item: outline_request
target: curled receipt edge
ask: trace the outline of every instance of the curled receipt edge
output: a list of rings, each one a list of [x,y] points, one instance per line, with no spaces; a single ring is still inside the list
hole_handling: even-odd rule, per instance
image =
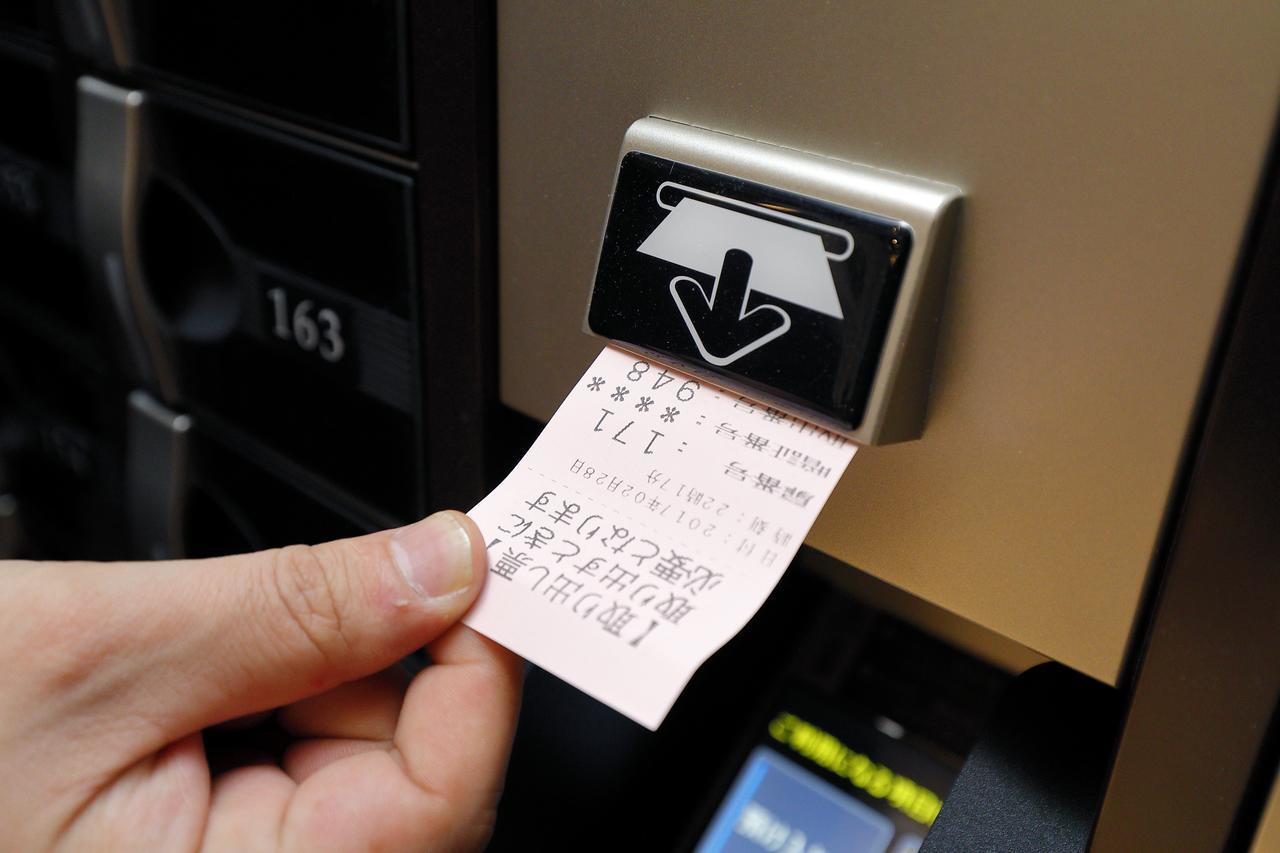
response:
[[[486,537],[490,573],[482,596],[464,619],[464,623],[648,728],[656,730],[697,668],[740,630],[763,603],[791,561],[857,448],[844,437],[646,358],[607,345],[573,389],[520,463],[470,514]]]

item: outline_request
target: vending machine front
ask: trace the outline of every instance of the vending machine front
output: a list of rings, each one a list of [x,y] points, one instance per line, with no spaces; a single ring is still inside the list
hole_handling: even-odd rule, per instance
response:
[[[653,731],[533,664],[490,849],[759,851],[1268,850],[1277,834],[1280,749],[1280,575],[1279,339],[1280,203],[1274,129],[1280,100],[1280,8],[1263,1],[1170,8],[1139,4],[701,2],[302,0],[61,0],[0,8],[0,552],[0,557],[97,559],[199,557],[321,541],[403,525],[441,508],[472,509],[516,466],[604,346],[628,352],[647,394],[672,370],[738,401],[737,416],[705,427],[730,459],[717,481],[728,502],[769,497],[817,515],[802,547],[746,627],[701,667]],[[857,451],[846,471],[763,435],[784,423]],[[826,504],[787,476],[831,476]]]

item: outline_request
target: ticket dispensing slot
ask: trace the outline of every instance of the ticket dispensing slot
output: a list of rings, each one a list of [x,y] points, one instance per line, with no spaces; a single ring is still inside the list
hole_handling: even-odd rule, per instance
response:
[[[921,436],[943,286],[960,193],[956,188],[649,117],[632,125],[625,138],[586,324],[591,332],[807,418],[865,444],[889,443]]]

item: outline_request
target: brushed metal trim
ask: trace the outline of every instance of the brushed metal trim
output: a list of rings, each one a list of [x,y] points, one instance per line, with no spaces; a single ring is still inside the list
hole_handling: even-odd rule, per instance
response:
[[[148,168],[145,115],[146,97],[141,91],[125,88],[88,76],[78,79],[78,121],[75,183],[77,216],[82,248],[91,273],[110,300],[138,381],[154,389],[166,403],[177,399],[177,382],[172,357],[144,281],[138,239],[141,192]]]
[[[627,153],[640,152],[748,180],[905,222],[912,229],[914,244],[906,266],[861,425],[851,430],[820,414],[803,409],[802,415],[863,445],[892,443],[922,436],[945,281],[962,193],[959,188],[910,176],[889,172],[650,116],[634,122],[626,132],[618,159],[618,168]],[[722,375],[708,373],[699,364],[677,359],[675,365],[716,384],[734,386]],[[796,404],[743,388],[743,392],[784,410],[797,411]],[[631,349],[646,350],[624,341],[617,341]],[[584,313],[583,330],[591,333]]]
[[[167,559],[185,556],[184,519],[189,478],[189,434],[194,423],[189,415],[174,412],[143,390],[134,390],[129,396],[126,471],[126,489],[131,538],[136,552],[150,559]]]

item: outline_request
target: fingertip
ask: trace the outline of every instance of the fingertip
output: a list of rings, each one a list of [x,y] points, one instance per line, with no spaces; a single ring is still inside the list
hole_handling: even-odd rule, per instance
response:
[[[522,685],[526,669],[526,663],[524,659],[506,647],[466,626],[460,626],[474,635],[496,667],[508,674],[516,683],[517,687]]]
[[[464,624],[457,624],[426,647],[433,662],[446,665],[480,665],[523,676],[525,661],[504,646]]]
[[[523,677],[523,661],[508,650],[465,625],[456,625],[427,647],[433,662],[410,686],[398,723],[395,741],[409,774],[423,789],[444,798],[460,815],[469,816],[464,825],[479,825],[494,806],[501,791],[520,708]]]
[[[476,525],[464,514],[453,510],[435,513],[419,521],[395,531],[388,542],[389,552],[405,583],[418,598],[432,603],[447,602],[452,610],[455,606],[464,611],[482,586],[486,566],[483,540]]]
[[[450,684],[472,699],[462,701],[473,706],[485,706],[495,719],[503,720],[502,726],[513,726],[521,706],[526,668],[524,660],[503,646],[464,624],[456,624],[425,648],[432,664],[414,681],[435,681],[439,684]]]
[[[488,557],[486,540],[483,533],[473,519],[467,514],[454,510],[447,510],[447,514],[453,517],[466,533],[470,542],[473,577],[473,587],[477,593],[482,589],[488,574]]]

